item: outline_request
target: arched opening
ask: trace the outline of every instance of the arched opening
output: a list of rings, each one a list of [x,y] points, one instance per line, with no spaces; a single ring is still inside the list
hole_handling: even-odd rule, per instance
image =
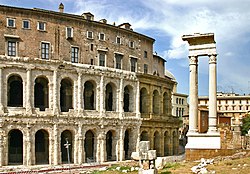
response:
[[[113,142],[113,135],[111,131],[108,131],[106,135],[106,147],[107,161],[111,161],[113,158],[112,159],[113,153],[112,154],[113,148],[113,146],[112,148]]]
[[[126,86],[124,89],[124,97],[123,101],[124,103],[124,107],[123,105],[124,112],[133,112],[133,90],[131,86]]]
[[[170,113],[168,113],[170,109],[169,108],[169,102],[170,100],[166,91],[163,96],[163,114],[166,114],[164,115],[168,114]]]
[[[35,80],[34,99],[34,103],[35,107],[40,109],[40,111],[45,111],[45,108],[48,108],[48,101],[49,97],[48,86],[48,80],[45,78],[40,77]]]
[[[154,149],[156,150],[157,156],[161,156],[160,147],[160,143],[161,145],[160,140],[160,135],[158,131],[157,130],[154,134]]]
[[[73,99],[73,89],[72,85],[71,80],[67,79],[63,79],[61,82],[60,93],[60,102],[61,112],[68,112],[70,108],[71,110],[73,107],[72,103]]]
[[[148,132],[144,131],[141,133],[140,140],[143,141],[149,141],[148,136]]]
[[[169,150],[169,143],[170,139],[168,131],[167,130],[164,134],[164,156],[166,156],[170,155]]]
[[[23,82],[21,77],[16,75],[12,75],[14,76],[9,77],[8,82],[8,106],[15,107],[23,107]]]
[[[160,105],[160,101],[159,92],[156,90],[154,90],[153,95],[153,113],[155,114],[159,114],[160,109],[159,105],[160,107],[159,103]]]
[[[94,159],[94,135],[92,131],[90,130],[88,130],[85,135],[84,145],[85,151],[85,157],[88,163],[88,161],[93,161]]]
[[[148,109],[147,105],[148,101],[148,96],[146,88],[142,88],[140,91],[140,112],[143,113],[148,113]]]
[[[95,108],[95,97],[94,86],[92,82],[88,81],[86,83],[85,81],[84,88],[84,109],[87,110],[94,110]]]
[[[62,163],[72,163],[73,161],[73,156],[72,152],[73,144],[73,140],[72,133],[68,130],[66,130],[61,133],[61,157]]]
[[[177,155],[179,146],[178,146],[177,142],[177,138],[178,138],[176,133],[174,130],[173,134],[173,138],[172,136],[173,140],[172,143],[173,141],[173,155]]]
[[[8,164],[11,165],[19,165],[23,164],[23,135],[21,131],[16,129],[12,130],[8,133]]]
[[[40,130],[36,132],[35,137],[35,154],[36,164],[48,164],[49,162],[49,136],[47,132],[48,131],[42,130]]]
[[[124,143],[124,147],[125,157],[126,161],[128,159],[130,159],[129,148],[129,142],[130,144],[129,139],[129,132],[127,129],[125,132]]]
[[[114,106],[113,102],[114,104],[113,100],[114,96],[113,95],[113,89],[111,85],[109,84],[107,84],[106,87],[106,93],[105,102],[106,106],[105,104],[106,110],[107,111],[114,111]]]

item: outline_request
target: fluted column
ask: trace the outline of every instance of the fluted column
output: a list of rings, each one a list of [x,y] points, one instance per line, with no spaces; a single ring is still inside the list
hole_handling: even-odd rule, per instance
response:
[[[31,81],[31,69],[27,69],[27,79],[26,94],[26,113],[28,114],[32,114],[32,110],[31,97],[31,87],[32,89],[31,84],[32,84]]]
[[[58,78],[57,80],[58,76],[58,71],[56,70],[54,70],[53,77],[53,104],[54,102],[53,108],[53,112],[55,115],[59,113],[59,109],[58,106],[59,108],[58,101],[58,80],[57,82]]]
[[[83,107],[82,103],[83,97],[82,86],[82,82],[81,84],[82,80],[82,73],[78,73],[78,112],[79,112],[83,111]]]
[[[3,69],[4,68],[0,67],[0,114],[3,114],[4,113],[3,98],[3,80],[2,73]]]
[[[216,68],[216,55],[210,55],[209,58],[209,127],[208,131],[210,132],[214,132],[217,131],[217,93],[216,95],[217,89],[217,85]]]
[[[101,75],[100,84],[100,92],[99,90],[100,94],[99,93],[100,98],[99,99],[100,103],[99,104],[100,108],[99,112],[100,110],[99,114],[100,112],[100,116],[102,116],[104,111],[104,77],[105,76]]]
[[[189,109],[189,132],[197,132],[198,114],[198,57],[196,56],[190,56],[189,58],[190,76],[190,89],[189,96],[190,100]]]

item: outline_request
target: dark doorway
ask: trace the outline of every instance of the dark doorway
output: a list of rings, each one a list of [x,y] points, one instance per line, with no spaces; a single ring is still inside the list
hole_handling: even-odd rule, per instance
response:
[[[23,82],[21,78],[21,77],[15,75],[11,76],[8,80],[8,106],[15,107],[23,107]]]
[[[113,160],[112,159],[112,150],[113,136],[111,131],[107,131],[109,132],[106,134],[106,147],[107,161]]]
[[[72,146],[73,148],[72,133],[68,130],[66,130],[61,133],[61,157],[62,163],[72,163],[73,161]],[[68,144],[68,149],[66,148],[67,146]],[[68,150],[70,151],[67,151]]]
[[[148,104],[147,91],[145,88],[142,88],[140,91],[140,112],[143,113],[147,113],[148,111],[147,102]]]
[[[114,110],[113,107],[114,109],[113,104],[113,90],[111,85],[109,83],[106,87],[106,95],[105,99],[106,107],[106,111],[113,111]]]
[[[144,130],[141,134],[140,139],[142,141],[148,141],[148,133],[145,131]]]
[[[130,159],[129,150],[129,131],[127,130],[125,131],[124,144],[125,157],[126,161],[128,159]]]
[[[158,131],[157,130],[154,134],[154,150],[156,150],[157,156],[160,156],[161,152],[160,154],[160,144],[161,146],[160,139],[160,135]]]
[[[48,133],[44,130],[40,130],[36,132],[35,137],[35,152],[36,164],[48,164],[49,162],[49,137]]]
[[[130,91],[128,87],[126,86],[124,89],[124,109],[123,107],[124,111],[125,112],[129,112],[130,110],[129,111],[130,103]]]
[[[95,99],[94,86],[90,81],[86,81],[88,82],[85,82],[84,87],[84,109],[87,110],[94,110],[95,106],[94,104],[95,100],[94,97]]]
[[[21,131],[16,129],[12,130],[11,130],[8,135],[8,164],[11,165],[22,165],[23,163],[23,135]]]
[[[170,141],[169,137],[170,139],[169,134],[167,130],[164,134],[164,156],[166,156],[170,155],[169,150],[169,142]]]
[[[72,103],[73,93],[72,84],[70,80],[68,79],[64,79],[61,81],[60,96],[60,100],[61,112],[67,112],[70,111],[68,110],[73,108]]]
[[[45,111],[45,108],[48,108],[48,80],[44,78],[40,77],[41,78],[37,78],[35,81],[34,100],[35,98],[34,104],[35,102],[35,107],[40,109],[40,111]]]
[[[85,137],[84,143],[85,153],[85,157],[88,163],[88,161],[93,161],[94,159],[94,135],[92,131],[90,130],[86,132]]]

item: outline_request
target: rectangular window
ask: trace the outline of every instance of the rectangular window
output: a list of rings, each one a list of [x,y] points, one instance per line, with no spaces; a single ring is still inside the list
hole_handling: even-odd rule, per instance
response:
[[[93,51],[94,47],[94,45],[92,43],[90,46],[90,50]]]
[[[46,23],[44,22],[38,22],[38,24],[37,29],[41,31],[46,31]]]
[[[91,65],[94,65],[94,61],[95,60],[91,59]]]
[[[42,42],[41,45],[41,58],[44,59],[49,59],[49,51],[50,43]]]
[[[130,59],[131,63],[130,61],[131,65],[131,72],[136,72],[136,68],[137,60],[136,58],[132,58]]]
[[[72,47],[71,50],[71,57],[72,63],[78,63],[79,55],[79,48],[77,47]]]
[[[147,58],[147,51],[144,51],[144,58]]]
[[[115,54],[115,60],[116,64],[115,68],[118,69],[122,69],[122,61],[123,55],[119,54]]]
[[[100,40],[104,41],[105,39],[105,34],[103,33],[99,33],[99,40]]]
[[[7,26],[10,27],[15,27],[15,19],[11,18],[7,18]]]
[[[16,56],[16,42],[12,41],[8,41],[8,56]]]
[[[117,36],[116,38],[116,42],[117,44],[121,44],[121,38]]]
[[[134,41],[130,41],[129,43],[129,47],[132,48],[134,48]]]
[[[66,38],[68,39],[69,38],[73,38],[73,28],[71,27],[66,27]]]
[[[105,52],[99,52],[99,66],[105,66]]]
[[[28,20],[23,20],[23,27],[22,25],[23,29],[30,29],[30,21]]]
[[[89,39],[93,39],[93,32],[91,31],[87,31],[87,38]]]
[[[147,74],[148,72],[148,65],[146,64],[144,64],[144,73]]]

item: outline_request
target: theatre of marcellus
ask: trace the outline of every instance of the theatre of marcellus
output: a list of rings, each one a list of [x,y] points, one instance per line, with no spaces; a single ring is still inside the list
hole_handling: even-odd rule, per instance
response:
[[[63,4],[59,4],[59,12],[35,8],[30,9],[4,6],[0,5],[0,153],[0,166],[11,165],[23,165],[28,166],[40,164],[59,165],[64,163],[81,164],[91,161],[101,163],[107,161],[123,161],[130,158],[132,152],[139,150],[139,140],[150,141],[150,148],[157,150],[157,156],[165,156],[178,154],[179,141],[178,136],[179,119],[171,115],[172,110],[171,95],[176,82],[165,74],[165,60],[153,52],[154,39],[133,31],[129,23],[124,23],[120,25],[108,24],[106,18],[95,22],[94,17],[90,12],[77,15],[65,13]],[[69,160],[67,154],[67,149],[69,153]],[[67,143],[69,149],[65,148]]]

